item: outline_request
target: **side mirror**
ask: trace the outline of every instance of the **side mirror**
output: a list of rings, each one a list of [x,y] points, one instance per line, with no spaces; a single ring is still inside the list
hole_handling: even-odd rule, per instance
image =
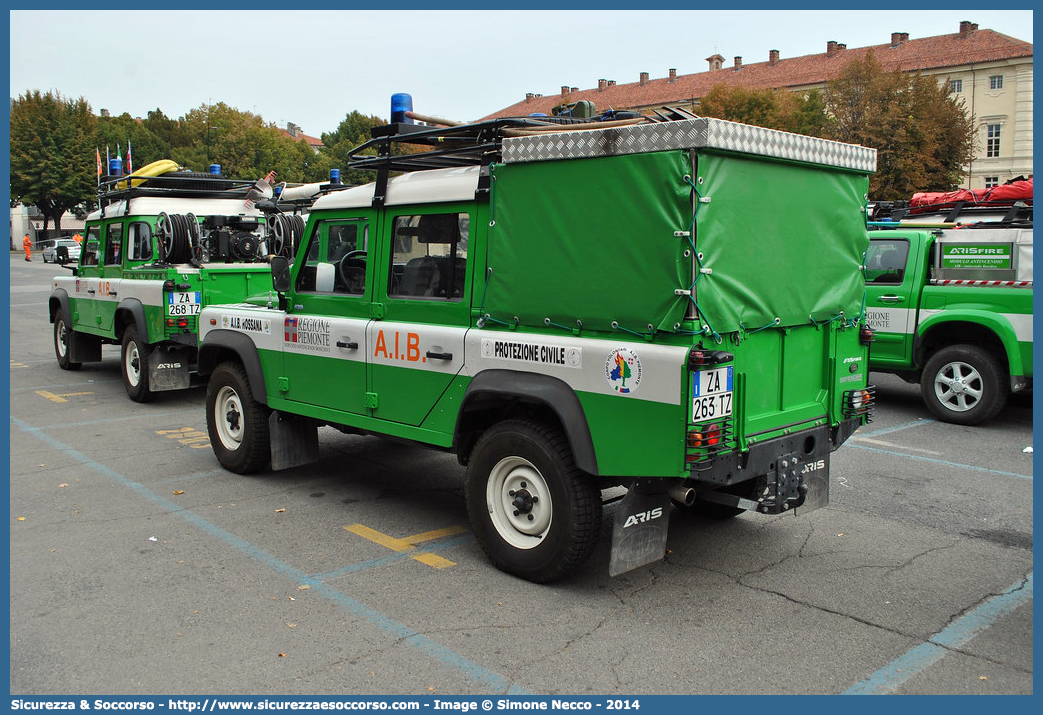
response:
[[[276,292],[283,293],[289,290],[291,284],[290,280],[289,259],[283,256],[272,256],[270,260],[273,287]]]

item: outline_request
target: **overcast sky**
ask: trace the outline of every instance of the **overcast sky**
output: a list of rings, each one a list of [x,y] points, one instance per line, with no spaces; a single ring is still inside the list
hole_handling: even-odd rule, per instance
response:
[[[10,11],[10,91],[13,98],[28,90],[56,90],[66,97],[84,97],[94,110],[143,117],[157,107],[173,118],[201,105],[221,101],[284,126],[289,120],[313,136],[333,130],[351,110],[387,118],[391,93],[412,93],[416,112],[452,119],[474,120],[523,99],[526,93],[558,94],[562,85],[591,89],[601,77],[622,84],[637,81],[640,72],[663,78],[672,67],[682,74],[706,71],[709,55],[742,56],[745,65],[767,60],[769,50],[778,49],[784,58],[824,52],[829,39],[854,47],[888,43],[892,32],[908,32],[911,39],[957,32],[961,19],[1032,43],[1032,11],[980,9],[909,11],[578,10],[574,11],[401,10],[395,11],[332,10],[172,11],[162,10]]]

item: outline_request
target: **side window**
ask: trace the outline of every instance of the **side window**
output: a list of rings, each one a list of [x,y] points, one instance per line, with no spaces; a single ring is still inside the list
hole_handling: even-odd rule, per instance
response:
[[[151,259],[153,254],[152,231],[151,227],[148,223],[142,222],[133,222],[129,228],[128,255],[128,259],[134,261]]]
[[[83,252],[81,264],[85,266],[94,265],[98,265],[99,261],[100,243],[100,227],[96,226],[92,226],[87,231],[87,235],[84,241],[83,248]]]
[[[394,217],[392,261],[388,291],[389,297],[400,297],[451,300],[461,300],[465,280],[469,225],[469,215],[464,213],[407,215]]]
[[[298,273],[296,289],[300,292],[335,293],[361,295],[365,290],[368,225],[362,220],[331,220],[316,223],[310,236],[304,262]]]
[[[105,249],[105,266],[120,265],[122,258],[123,232],[123,225],[120,223],[113,223],[108,225],[106,234]]]
[[[904,279],[904,275],[909,249],[909,245],[907,241],[900,239],[873,239],[867,252],[866,268],[867,272],[866,277],[867,283],[875,285],[900,285]]]

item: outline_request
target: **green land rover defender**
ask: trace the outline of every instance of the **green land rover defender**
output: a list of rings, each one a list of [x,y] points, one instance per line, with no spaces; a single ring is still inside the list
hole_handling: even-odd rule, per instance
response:
[[[614,575],[663,558],[670,507],[715,518],[809,510],[827,504],[830,455],[869,417],[873,391],[867,384],[869,331],[864,316],[865,194],[875,163],[874,150],[712,119],[665,117],[571,124],[560,118],[503,119],[445,128],[398,123],[374,130],[374,139],[355,149],[353,167],[376,169],[376,181],[320,198],[314,202],[295,263],[272,261],[278,306],[210,305],[200,312],[199,373],[209,376],[206,415],[212,448],[223,467],[242,474],[318,460],[318,427],[408,440],[455,453],[466,470],[466,498],[475,536],[495,566],[525,579],[545,583],[570,573],[590,555],[600,535],[604,492],[625,494],[614,508],[610,572]],[[430,149],[408,155],[391,151],[399,141]]]

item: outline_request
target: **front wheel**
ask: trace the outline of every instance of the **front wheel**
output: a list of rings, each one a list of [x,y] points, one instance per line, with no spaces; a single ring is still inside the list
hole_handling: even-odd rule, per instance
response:
[[[1006,371],[993,354],[981,347],[970,345],[953,345],[941,349],[926,362],[921,380],[921,394],[928,408],[942,421],[964,425],[975,425],[994,417],[1000,412],[1006,403],[1009,391],[1006,381]]]
[[[156,395],[149,386],[148,357],[152,348],[140,339],[134,327],[128,327],[124,332],[121,355],[122,375],[128,396],[134,401],[144,403],[152,401]]]
[[[568,575],[582,564],[592,552],[601,528],[602,508],[600,493],[591,477],[576,467],[566,438],[560,431],[538,422],[527,420],[508,420],[495,425],[483,434],[476,445],[468,466],[466,488],[468,510],[477,539],[494,565],[505,572],[536,583],[550,582]]]
[[[234,362],[225,362],[215,369],[208,383],[206,399],[206,416],[208,432],[212,448],[221,465],[235,473],[245,474],[260,471],[270,460],[270,441],[268,423],[270,409],[265,405],[254,400],[248,377],[241,366]]]
[[[82,363],[74,362],[70,359],[70,354],[69,343],[72,337],[73,332],[69,327],[61,310],[55,315],[53,337],[55,354],[60,368],[64,370],[78,370],[82,367]]]

